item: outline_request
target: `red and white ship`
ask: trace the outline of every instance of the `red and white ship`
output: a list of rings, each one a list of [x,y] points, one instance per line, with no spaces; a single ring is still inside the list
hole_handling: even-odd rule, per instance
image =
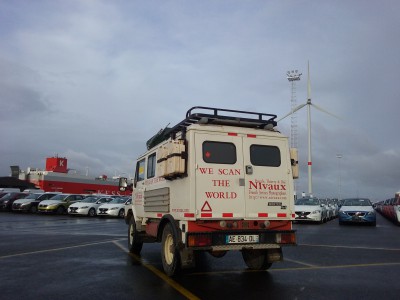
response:
[[[46,192],[56,192],[82,194],[93,194],[95,193],[115,195],[126,195],[130,192],[123,192],[119,191],[119,178],[113,178],[110,179],[105,175],[94,178],[87,176],[68,172],[67,163],[68,162],[67,158],[55,157],[46,157],[46,166],[45,170],[29,168],[25,171],[20,170],[16,165],[11,167],[13,176],[17,177],[21,180],[24,180],[33,183],[37,188],[45,191]]]

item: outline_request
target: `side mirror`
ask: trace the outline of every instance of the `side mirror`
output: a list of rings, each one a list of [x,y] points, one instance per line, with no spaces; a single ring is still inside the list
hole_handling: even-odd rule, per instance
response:
[[[297,148],[290,148],[290,157],[291,161],[292,175],[294,179],[295,179],[299,178],[299,174],[298,157],[298,153]]]
[[[125,192],[127,190],[133,191],[132,190],[132,184],[129,185],[128,183],[128,179],[124,177],[120,177],[122,178],[119,178],[119,189],[120,191]]]

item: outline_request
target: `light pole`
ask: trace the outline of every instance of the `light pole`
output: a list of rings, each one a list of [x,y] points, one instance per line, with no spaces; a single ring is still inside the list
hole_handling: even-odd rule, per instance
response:
[[[338,200],[342,199],[341,198],[341,165],[340,161],[343,156],[342,154],[336,154],[337,159],[338,157],[339,171],[339,195]]]

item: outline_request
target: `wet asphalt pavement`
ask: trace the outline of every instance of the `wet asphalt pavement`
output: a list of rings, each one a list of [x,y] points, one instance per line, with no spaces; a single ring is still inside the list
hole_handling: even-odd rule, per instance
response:
[[[216,259],[205,253],[199,267],[184,272],[181,276],[171,279],[163,274],[160,253],[160,244],[145,244],[140,258],[129,255],[127,251],[127,226],[122,219],[19,214],[1,212],[0,217],[0,299],[189,299],[398,299],[400,291],[399,279],[400,273],[400,227],[391,223],[378,214],[377,227],[359,226],[339,226],[336,219],[322,225],[306,224],[295,224],[298,234],[298,246],[284,248],[284,262],[274,264],[269,271],[248,271],[239,252],[229,252],[224,258]]]

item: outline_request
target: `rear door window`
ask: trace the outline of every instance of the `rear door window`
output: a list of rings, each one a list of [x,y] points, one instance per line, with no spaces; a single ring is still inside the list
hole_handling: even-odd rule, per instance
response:
[[[252,164],[252,165],[256,166],[279,167],[281,164],[281,156],[279,148],[275,146],[262,145],[258,145],[254,144],[250,146],[250,160]]]
[[[202,150],[203,158],[204,162],[208,163],[223,164],[235,164],[237,161],[236,146],[232,143],[225,142],[205,141],[202,145]]]

